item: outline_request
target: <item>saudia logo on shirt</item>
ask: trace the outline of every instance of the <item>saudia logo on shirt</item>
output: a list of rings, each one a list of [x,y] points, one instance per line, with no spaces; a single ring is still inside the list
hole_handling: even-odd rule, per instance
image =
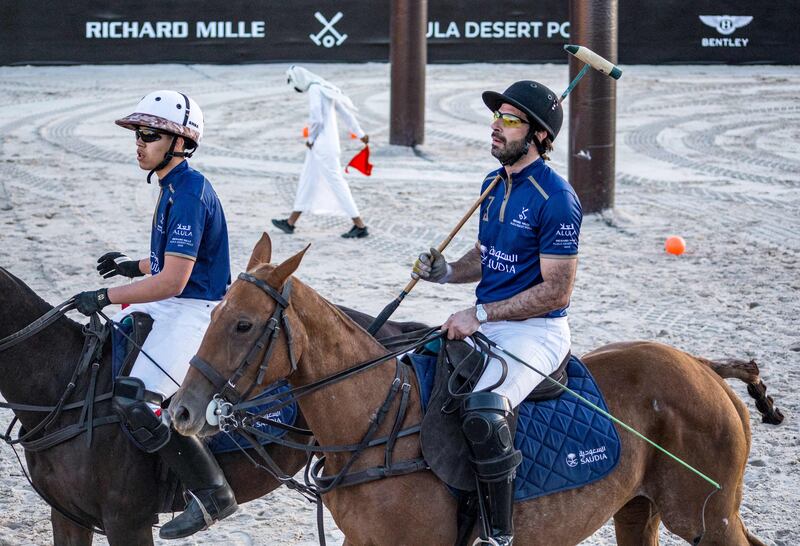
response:
[[[481,265],[496,271],[504,272],[512,275],[516,273],[515,265],[518,261],[518,254],[508,254],[498,250],[493,246],[489,249],[485,246],[481,244]]]

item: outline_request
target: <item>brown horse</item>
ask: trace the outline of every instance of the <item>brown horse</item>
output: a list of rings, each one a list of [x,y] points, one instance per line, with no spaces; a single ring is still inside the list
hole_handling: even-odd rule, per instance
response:
[[[85,433],[41,451],[26,451],[25,455],[33,484],[55,507],[51,512],[54,545],[87,546],[93,542],[92,526],[103,529],[111,546],[144,546],[153,543],[152,527],[155,514],[164,507],[159,505],[161,483],[159,477],[158,456],[140,451],[121,432],[117,423],[95,428],[90,446]],[[0,352],[0,392],[7,402],[19,404],[54,405],[63,393],[78,362],[83,344],[82,325],[62,317],[48,328],[19,344]],[[23,283],[0,266],[0,339],[20,330],[53,308]],[[240,504],[261,497],[280,486],[280,482],[264,471],[255,469],[253,464],[242,452],[222,453],[217,458]],[[285,473],[293,475],[305,464],[305,453],[271,443],[266,450]],[[110,349],[103,353],[96,393],[106,393],[111,389]],[[417,323],[389,323],[377,334],[383,339],[425,326]],[[79,409],[65,411],[45,431],[51,434],[78,421]],[[26,430],[32,430],[44,417],[44,413],[17,410],[16,415]],[[83,400],[89,381],[85,374],[79,377],[74,395],[67,402]],[[341,309],[365,328],[372,322],[372,317],[350,309]],[[96,403],[95,417],[104,417],[111,411],[107,400]],[[181,511],[185,507],[179,494],[170,510]],[[62,515],[59,509],[78,520],[79,524]],[[305,442],[304,436],[293,436],[294,441]],[[301,414],[297,426],[304,426]]]
[[[744,473],[751,442],[748,410],[715,370],[759,384],[756,371],[735,369],[743,362],[715,363],[700,359],[672,347],[652,342],[630,342],[601,347],[583,358],[604,393],[611,413],[721,484],[722,489],[710,497],[703,513],[703,504],[714,487],[619,427],[623,447],[617,470],[603,480],[578,488],[519,503],[515,511],[516,544],[578,544],[613,516],[619,545],[657,545],[659,522],[686,541],[708,545],[758,545],[763,544],[747,530],[739,514]],[[456,539],[456,502],[446,487],[430,471],[417,473],[336,489],[324,495],[324,501],[350,546],[402,544],[451,545]],[[292,329],[292,348],[298,367],[293,371],[287,337],[278,337],[262,380],[264,384],[288,377],[294,387],[306,385],[356,364],[383,356],[386,350],[361,328],[307,286],[292,277],[291,300],[285,311]],[[381,365],[300,398],[300,408],[322,447],[360,442],[396,373],[393,365]],[[274,298],[252,281],[236,280],[214,315],[198,354],[224,378],[230,377],[259,335],[277,305]],[[169,407],[176,429],[183,434],[206,434],[212,430],[205,422],[205,409],[215,393],[212,383],[193,367]],[[255,280],[280,290],[298,267],[305,250],[276,266],[270,264],[271,244],[265,233],[250,260],[265,264],[249,271]],[[421,456],[417,435],[398,440],[394,460],[409,460]],[[366,450],[352,470],[378,466],[383,462],[383,447]],[[349,455],[326,453],[325,476],[340,472]],[[412,426],[422,418],[418,393],[412,388],[412,404],[404,426]],[[242,393],[256,380],[256,370],[250,367],[235,385]],[[380,428],[378,435],[388,435],[392,419]]]

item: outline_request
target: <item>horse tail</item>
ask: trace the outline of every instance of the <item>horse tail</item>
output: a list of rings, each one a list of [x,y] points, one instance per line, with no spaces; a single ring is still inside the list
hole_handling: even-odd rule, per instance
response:
[[[725,379],[734,378],[746,382],[748,394],[756,401],[756,407],[762,416],[762,422],[774,425],[780,424],[784,419],[782,412],[775,406],[773,398],[766,394],[767,387],[760,377],[757,363],[753,360],[748,361],[737,359],[729,359],[711,360],[695,356],[698,361],[712,369],[716,374]]]

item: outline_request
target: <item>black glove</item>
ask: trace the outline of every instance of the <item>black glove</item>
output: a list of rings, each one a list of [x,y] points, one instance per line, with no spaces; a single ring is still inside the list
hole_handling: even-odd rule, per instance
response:
[[[111,303],[109,300],[107,295],[108,289],[104,288],[94,291],[87,291],[79,293],[75,297],[76,310],[85,315],[90,316],[99,311],[103,308]]]
[[[452,271],[452,266],[448,264],[443,255],[435,248],[431,248],[429,252],[420,254],[414,265],[411,276],[416,279],[421,278],[431,282],[446,283]]]
[[[119,252],[109,252],[100,257],[97,261],[98,264],[97,269],[98,273],[105,278],[109,278],[116,275],[120,275],[131,278],[145,276],[139,269],[139,260],[133,260],[127,256]]]

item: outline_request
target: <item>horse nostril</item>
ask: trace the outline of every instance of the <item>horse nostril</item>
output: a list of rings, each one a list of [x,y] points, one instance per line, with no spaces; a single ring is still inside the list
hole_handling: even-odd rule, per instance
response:
[[[188,423],[190,420],[190,413],[188,409],[184,406],[180,406],[174,414],[174,418],[177,423]]]

